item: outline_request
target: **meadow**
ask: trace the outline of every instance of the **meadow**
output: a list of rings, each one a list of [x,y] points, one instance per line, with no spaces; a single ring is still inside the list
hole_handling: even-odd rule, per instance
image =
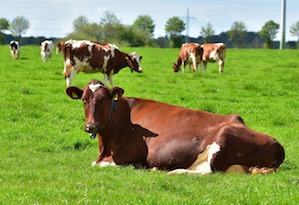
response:
[[[20,59],[12,61],[7,44],[0,47],[0,125],[0,204],[205,204],[299,204],[299,131],[299,50],[228,49],[224,73],[218,74],[218,64],[208,64],[207,71],[192,73],[187,69],[185,73],[173,73],[172,66],[180,49],[139,48],[120,48],[120,50],[130,52],[136,51],[143,56],[141,63],[144,71],[142,74],[130,72],[130,68],[125,68],[114,76],[114,84],[123,88],[126,96],[142,97],[177,105],[226,115],[233,113],[241,115],[248,126],[253,129],[273,136],[285,147],[286,158],[278,172],[266,175],[223,174],[219,173],[201,176],[167,176],[165,171],[151,172],[147,170],[135,170],[132,166],[118,168],[112,167],[91,167],[91,163],[96,159],[98,151],[96,140],[91,140],[88,134],[83,131],[84,115],[82,102],[71,100],[64,92],[66,86],[63,74],[63,59],[61,54],[53,54],[51,62],[42,63],[38,46],[22,46]],[[73,85],[84,87],[93,77],[103,81],[103,74],[88,74],[80,73],[74,77]]]

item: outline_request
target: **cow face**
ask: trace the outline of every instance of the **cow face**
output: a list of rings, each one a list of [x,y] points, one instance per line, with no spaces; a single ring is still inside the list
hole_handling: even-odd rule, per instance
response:
[[[180,66],[176,63],[174,63],[173,66],[174,72],[178,72],[180,70]]]
[[[67,95],[73,99],[82,99],[83,101],[85,113],[86,122],[83,130],[91,134],[91,137],[95,137],[96,133],[101,130],[105,128],[108,124],[112,116],[112,112],[115,108],[115,96],[120,97],[123,95],[124,91],[122,88],[116,87],[110,89],[104,85],[104,84],[97,80],[92,80],[89,84],[82,89],[72,86],[68,87],[66,90]]]
[[[140,74],[142,71],[142,67],[140,66],[140,62],[142,58],[142,56],[140,56],[135,52],[131,53],[133,54],[128,54],[127,57],[128,66],[130,67],[132,72],[135,71],[139,72]]]

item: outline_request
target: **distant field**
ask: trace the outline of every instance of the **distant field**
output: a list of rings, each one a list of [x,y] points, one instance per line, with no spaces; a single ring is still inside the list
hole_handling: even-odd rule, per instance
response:
[[[223,74],[218,74],[218,64],[208,64],[206,72],[191,73],[188,69],[185,74],[173,72],[172,65],[178,56],[179,49],[139,48],[119,48],[124,51],[131,52],[136,51],[143,56],[142,63],[144,74],[131,73],[129,68],[124,69],[114,76],[114,84],[125,89],[125,96],[143,97],[181,106],[223,114],[239,113],[250,128],[274,136],[285,146],[286,158],[278,173],[266,175],[214,174],[202,176],[166,176],[166,172],[150,172],[146,170],[135,170],[131,167],[117,168],[105,168],[91,167],[91,163],[96,158],[98,151],[96,140],[91,140],[83,130],[84,118],[82,102],[70,100],[64,92],[66,85],[62,74],[63,68],[62,56],[54,54],[51,63],[42,63],[38,46],[25,46],[21,48],[20,60],[12,60],[8,46],[0,46],[0,125],[0,204],[204,204],[299,204],[299,131],[299,50],[228,49],[225,69]],[[83,88],[93,77],[103,81],[103,74],[87,74],[81,73],[74,77],[73,84]]]

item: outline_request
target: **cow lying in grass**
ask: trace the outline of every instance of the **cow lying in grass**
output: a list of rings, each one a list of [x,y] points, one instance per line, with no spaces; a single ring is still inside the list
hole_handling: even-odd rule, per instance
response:
[[[126,97],[122,97],[124,90],[118,87],[110,89],[98,80],[93,80],[82,89],[75,87],[68,87],[65,92],[73,99],[81,99],[84,104],[86,121],[84,130],[94,136],[98,135],[100,154],[95,164],[99,164],[104,161],[109,161],[118,165],[132,165],[137,166],[141,165],[147,168],[157,168],[163,170],[170,170],[169,174],[206,174],[214,172],[268,173],[277,169],[283,163],[285,154],[284,149],[276,139],[268,135],[254,131],[247,127],[240,116],[234,114],[226,116],[171,105],[147,99]]]

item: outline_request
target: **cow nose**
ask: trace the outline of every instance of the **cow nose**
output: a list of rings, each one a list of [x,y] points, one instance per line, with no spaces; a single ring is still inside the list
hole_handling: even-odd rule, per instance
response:
[[[140,67],[139,66],[138,72],[141,73],[143,72],[142,68]]]
[[[85,125],[85,127],[84,131],[89,133],[93,133],[97,132],[98,127],[96,123],[89,123]]]

